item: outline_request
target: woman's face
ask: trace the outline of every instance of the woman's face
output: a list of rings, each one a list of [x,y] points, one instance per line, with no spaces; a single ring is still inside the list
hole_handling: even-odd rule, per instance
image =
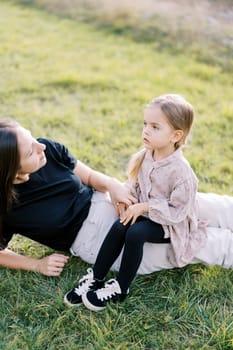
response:
[[[31,135],[30,131],[20,126],[15,129],[17,137],[20,159],[20,167],[17,174],[17,178],[23,178],[38,170],[46,164],[47,160],[44,152],[46,148],[45,144],[40,143]]]

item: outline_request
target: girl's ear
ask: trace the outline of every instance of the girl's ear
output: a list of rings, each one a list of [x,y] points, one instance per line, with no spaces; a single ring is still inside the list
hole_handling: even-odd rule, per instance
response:
[[[172,137],[172,141],[174,144],[180,141],[184,134],[182,130],[180,129],[176,130],[175,129],[174,133]]]

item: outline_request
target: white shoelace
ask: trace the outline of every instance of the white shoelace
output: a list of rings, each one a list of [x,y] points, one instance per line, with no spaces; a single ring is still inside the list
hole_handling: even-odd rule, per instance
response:
[[[115,295],[120,294],[121,294],[121,290],[118,282],[114,279],[111,279],[107,282],[106,282],[104,287],[100,289],[99,288],[96,292],[97,297],[102,301],[105,299],[107,300],[109,298]]]
[[[82,277],[79,281],[79,286],[74,289],[74,292],[79,296],[83,295],[85,293],[89,290],[89,288],[93,283],[94,282],[93,275],[93,270],[90,268],[88,268],[87,271],[88,273]]]

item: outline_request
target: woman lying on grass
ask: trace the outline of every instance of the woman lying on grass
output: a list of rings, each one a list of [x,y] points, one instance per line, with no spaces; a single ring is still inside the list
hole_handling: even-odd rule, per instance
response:
[[[12,120],[1,120],[0,125],[0,240],[2,250],[0,252],[0,265],[12,268],[30,270],[50,276],[59,276],[69,258],[62,254],[53,254],[42,259],[35,259],[16,254],[5,249],[13,234],[18,233],[59,251],[68,251],[88,214],[94,189],[100,191],[109,191],[113,203],[121,201],[129,205],[136,200],[121,183],[114,179],[93,170],[74,158],[63,145],[47,139],[34,139],[30,132]]]
[[[13,120],[0,120],[0,194],[1,198],[0,211],[0,240],[1,244],[0,259],[0,265],[10,268],[27,270],[41,273],[48,276],[60,276],[69,257],[61,253],[55,253],[40,259],[17,254],[9,250],[7,246],[14,234],[18,233],[61,252],[70,252],[75,255],[90,263],[94,263],[98,251],[104,238],[117,216],[116,203],[119,202],[128,205],[135,203],[135,199],[117,180],[95,171],[78,161],[71,155],[66,147],[56,142],[43,138],[35,140],[30,132]],[[207,246],[205,252],[194,261],[200,261],[206,263],[223,265],[227,267],[232,263],[227,260],[230,244],[224,235],[227,231],[225,226],[224,219],[226,213],[225,196],[218,196],[225,200],[222,206],[218,206],[215,218],[221,217],[213,226],[222,226],[221,234],[214,235],[206,234],[213,244]],[[157,244],[145,243],[146,254],[138,271],[140,273],[147,273],[173,267],[168,261],[166,252],[169,244],[164,244],[158,249]],[[203,219],[209,219],[213,211],[206,211],[206,202],[209,207],[218,202],[214,196],[213,200],[208,194],[198,193],[199,216]],[[216,261],[213,248],[218,249],[218,260]],[[219,237],[224,239],[226,246],[218,242]],[[109,192],[113,203],[111,203],[107,194]],[[118,269],[117,263],[114,268]],[[219,209],[223,207],[224,211]]]

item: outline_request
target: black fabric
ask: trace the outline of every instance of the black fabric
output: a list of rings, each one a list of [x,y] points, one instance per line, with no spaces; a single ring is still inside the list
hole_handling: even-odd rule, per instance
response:
[[[4,227],[4,234],[8,243],[14,233],[18,233],[50,247],[54,249],[65,251],[69,249],[77,234],[77,233],[88,214],[89,209],[93,192],[91,188],[83,184],[79,178],[73,172],[77,161],[69,152],[65,146],[48,139],[38,139],[38,141],[46,145],[45,153],[47,158],[47,164],[36,172],[30,175],[29,181],[14,186],[18,195],[17,200],[9,212]]]
[[[124,225],[120,223],[119,219],[113,224],[102,245],[98,254],[94,267],[93,266],[94,278],[103,279],[119,255],[124,245],[123,254],[117,279],[123,293],[127,293],[129,286],[136,274],[141,262],[143,255],[143,246],[145,242],[158,243],[170,243],[170,238],[164,239],[164,231],[161,225],[150,220],[140,215],[135,224],[131,225],[130,224]]]

